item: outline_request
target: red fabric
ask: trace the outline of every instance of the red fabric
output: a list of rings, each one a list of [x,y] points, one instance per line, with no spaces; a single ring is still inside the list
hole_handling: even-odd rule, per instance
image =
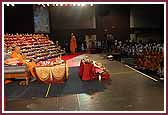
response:
[[[101,73],[103,72],[102,68],[98,68],[96,67],[92,64],[83,63],[81,60],[80,65],[80,73],[79,73],[81,77],[82,80],[87,80],[98,79],[98,75],[96,75],[96,73],[100,74],[101,78],[102,79],[106,80],[109,79],[110,75],[107,73]]]
[[[101,78],[105,80],[109,79],[110,75],[108,73],[106,74],[101,74]]]
[[[97,77],[94,65],[93,64],[89,64],[83,63],[81,60],[80,67],[80,75],[83,81],[84,80],[90,80],[98,78]]]
[[[93,67],[93,64],[85,64],[84,62],[83,67],[82,80],[91,80],[91,74],[93,70],[92,71]]]
[[[101,68],[95,67],[96,74],[97,73],[102,73],[104,71],[103,68]]]
[[[62,56],[62,60],[68,60],[80,55],[85,54],[83,52],[79,52],[77,53],[68,55]]]
[[[80,74],[81,78],[83,75],[83,71],[84,65],[82,61],[80,63]]]
[[[68,60],[80,55],[84,54],[84,52],[78,52],[78,53],[67,55],[62,56],[61,59],[64,60]],[[54,58],[50,59],[47,61],[54,61],[56,59]]]
[[[92,68],[91,79],[96,79],[97,78],[95,66],[92,64],[93,65]]]

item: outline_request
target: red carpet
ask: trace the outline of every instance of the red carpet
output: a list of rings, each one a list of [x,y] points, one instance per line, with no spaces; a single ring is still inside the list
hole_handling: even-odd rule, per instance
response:
[[[62,60],[66,60],[66,61],[78,56],[84,54],[84,52],[78,52],[74,54],[70,54],[62,56],[61,60],[62,58]],[[50,59],[47,61],[52,61],[56,59],[54,58]]]
[[[68,55],[62,56],[62,60],[68,60],[78,56],[84,54],[84,52],[78,52],[74,54],[70,54]]]

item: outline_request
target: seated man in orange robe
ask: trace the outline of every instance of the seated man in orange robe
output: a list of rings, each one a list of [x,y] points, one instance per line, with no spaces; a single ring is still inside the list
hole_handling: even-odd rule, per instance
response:
[[[76,38],[73,34],[72,32],[71,36],[70,45],[70,49],[71,53],[73,53],[74,54],[77,47]]]
[[[13,58],[17,58],[20,62],[25,63],[26,63],[23,56],[20,52],[20,48],[16,46],[12,52],[10,57]]]
[[[34,69],[36,65],[36,63],[34,61],[30,60],[30,62],[26,62],[25,59],[25,57],[20,53],[20,49],[17,45],[14,49],[14,51],[12,51],[11,56],[11,58],[16,58],[22,63],[27,65],[28,66],[28,70],[29,70],[35,81],[36,78],[36,75],[34,71]]]

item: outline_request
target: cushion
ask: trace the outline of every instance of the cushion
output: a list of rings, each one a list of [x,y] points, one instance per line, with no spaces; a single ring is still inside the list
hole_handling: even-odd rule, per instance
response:
[[[5,65],[4,68],[4,72],[5,74],[18,73],[22,73],[27,72],[27,66],[25,65],[20,66],[16,65]]]

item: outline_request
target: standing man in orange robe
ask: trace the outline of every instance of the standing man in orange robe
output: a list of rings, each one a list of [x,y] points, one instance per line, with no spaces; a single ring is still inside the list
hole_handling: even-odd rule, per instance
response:
[[[71,54],[72,52],[74,54],[77,47],[76,38],[72,32],[71,34],[70,47]]]

